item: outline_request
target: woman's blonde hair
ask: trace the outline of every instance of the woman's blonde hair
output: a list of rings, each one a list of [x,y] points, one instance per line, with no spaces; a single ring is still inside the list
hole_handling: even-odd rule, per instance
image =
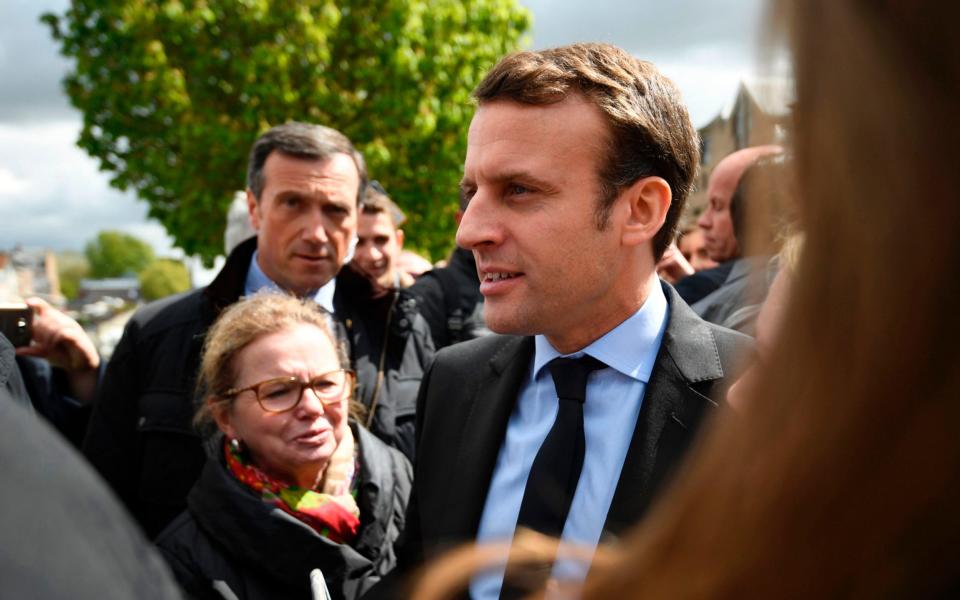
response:
[[[301,324],[308,324],[317,327],[330,339],[342,367],[349,368],[349,359],[342,342],[338,341],[331,332],[329,315],[312,300],[303,300],[291,295],[276,291],[263,291],[232,304],[224,311],[207,333],[203,348],[198,383],[198,396],[204,398],[194,418],[194,425],[200,428],[210,428],[215,411],[227,409],[234,400],[234,396],[228,396],[224,393],[235,386],[240,374],[236,370],[236,357],[247,346],[263,336],[287,330]],[[356,406],[351,405],[351,412],[355,414]]]

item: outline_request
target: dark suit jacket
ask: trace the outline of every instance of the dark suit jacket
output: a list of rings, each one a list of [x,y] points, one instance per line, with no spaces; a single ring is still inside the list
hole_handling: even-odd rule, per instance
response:
[[[418,441],[413,494],[408,509],[406,530],[401,542],[401,573],[447,549],[475,538],[495,464],[521,384],[527,376],[534,348],[533,338],[494,335],[442,349],[423,381],[418,400]],[[663,285],[669,308],[668,323],[611,506],[606,518],[602,541],[609,541],[637,522],[689,446],[700,422],[717,403],[711,397],[750,341],[747,337],[705,322],[696,315],[668,284]]]

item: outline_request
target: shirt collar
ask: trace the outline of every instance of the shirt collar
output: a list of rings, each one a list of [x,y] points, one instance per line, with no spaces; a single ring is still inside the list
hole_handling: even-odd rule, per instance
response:
[[[258,251],[255,251],[252,257],[245,282],[244,295],[249,296],[263,289],[282,291],[282,288],[273,281],[263,272],[258,263]],[[337,278],[333,278],[326,284],[317,290],[310,292],[305,296],[313,298],[315,302],[330,313],[334,313],[333,300]]]
[[[565,355],[557,351],[543,335],[535,335],[535,348],[533,378],[537,378],[543,368],[553,359],[562,356],[577,357],[586,354],[597,359],[626,376],[646,384],[651,375],[667,321],[668,305],[661,286],[655,284],[643,305],[632,315],[616,327],[580,351]]]

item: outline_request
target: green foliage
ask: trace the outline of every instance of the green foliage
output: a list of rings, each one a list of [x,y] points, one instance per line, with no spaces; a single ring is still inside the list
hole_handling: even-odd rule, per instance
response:
[[[146,243],[131,235],[115,231],[103,231],[98,234],[96,239],[87,244],[84,251],[90,267],[90,277],[97,278],[119,277],[132,274],[136,275],[148,264],[154,260],[154,254],[152,248]]]
[[[57,255],[57,263],[60,288],[61,293],[69,300],[73,300],[78,297],[79,291],[80,281],[88,276],[90,269],[89,263],[83,254],[76,252],[62,252]]]
[[[85,116],[78,144],[112,174],[111,184],[122,190],[132,189],[150,204],[149,215],[158,219],[186,253],[200,255],[208,266],[221,250],[225,213],[234,191],[244,187],[246,155],[257,135],[272,125],[298,120],[330,125],[343,131],[367,157],[372,177],[379,179],[410,218],[405,226],[411,245],[438,257],[451,247],[467,126],[474,110],[468,94],[500,56],[515,49],[530,24],[530,14],[513,0],[164,0],[145,2],[137,0],[73,0],[65,15],[44,14],[64,55],[77,61],[64,83],[72,102]]]
[[[158,259],[143,269],[139,276],[140,288],[141,295],[145,300],[150,301],[187,290],[191,288],[190,274],[187,268],[181,261],[170,259]]]

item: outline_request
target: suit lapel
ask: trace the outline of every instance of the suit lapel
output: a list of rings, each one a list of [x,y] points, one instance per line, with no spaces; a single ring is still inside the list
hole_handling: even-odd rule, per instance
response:
[[[511,338],[483,367],[484,373],[467,409],[452,471],[455,480],[451,481],[446,509],[444,531],[453,539],[472,539],[476,535],[499,450],[504,439],[508,421],[516,403],[520,388],[529,370],[530,358],[534,350],[533,338]]]
[[[667,284],[663,285],[669,308],[668,322],[651,377],[644,394],[644,399],[634,433],[604,527],[603,539],[609,541],[637,522],[686,450],[704,413],[715,404],[706,394],[712,382],[723,377],[716,341],[711,330]]]

